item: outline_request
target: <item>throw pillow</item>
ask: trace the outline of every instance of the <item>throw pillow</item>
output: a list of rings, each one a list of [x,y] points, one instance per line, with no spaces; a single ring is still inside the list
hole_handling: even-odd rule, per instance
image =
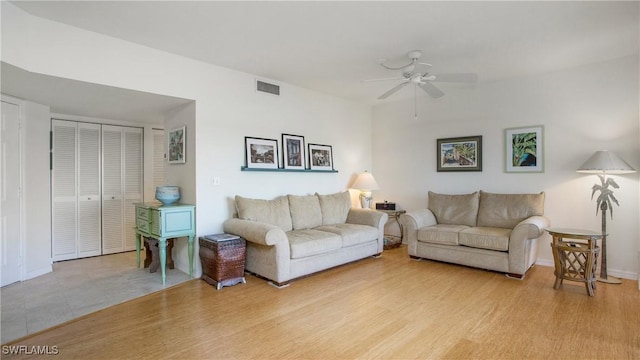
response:
[[[327,195],[321,195],[316,193],[320,203],[322,215],[322,225],[328,225],[341,224],[346,223],[347,217],[351,207],[351,197],[349,191],[344,191],[344,192]]]
[[[289,207],[288,197],[284,196],[278,197],[272,200],[253,199],[236,196],[235,199],[236,207],[238,214],[238,218],[265,223],[280,227],[284,231],[288,231],[292,230],[292,222]]]
[[[470,194],[454,195],[439,194],[429,191],[428,196],[428,209],[432,211],[436,218],[438,224],[464,225],[473,227],[476,226],[479,202],[479,194],[476,192]]]

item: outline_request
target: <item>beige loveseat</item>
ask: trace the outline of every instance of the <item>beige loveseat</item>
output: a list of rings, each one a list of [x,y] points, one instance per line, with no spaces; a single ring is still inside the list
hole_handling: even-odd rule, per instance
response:
[[[225,232],[240,236],[247,240],[246,270],[269,280],[274,285],[281,287],[288,285],[290,280],[343,264],[367,257],[381,254],[383,250],[383,230],[389,215],[377,211],[351,208],[350,194],[346,191],[338,194],[301,196],[293,195],[282,196],[272,200],[249,199],[239,196],[235,197],[237,217],[224,222],[223,227]]]
[[[423,258],[453,263],[502,272],[511,277],[522,279],[527,270],[534,264],[537,256],[537,243],[550,223],[544,215],[544,193],[536,194],[496,194],[482,191],[461,195],[447,195],[428,192],[428,208],[423,210],[401,215],[410,257],[416,259]]]

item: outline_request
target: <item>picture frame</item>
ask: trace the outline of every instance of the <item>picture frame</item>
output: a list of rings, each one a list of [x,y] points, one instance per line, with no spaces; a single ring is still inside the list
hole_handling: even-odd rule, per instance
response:
[[[319,170],[332,171],[334,170],[332,150],[332,145],[312,144],[308,144],[308,148],[309,166],[311,170]]]
[[[279,169],[278,142],[276,139],[270,139],[251,137],[245,137],[245,153],[246,167],[249,168],[275,169]]]
[[[304,136],[288,134],[282,134],[282,145],[283,169],[291,169],[306,170],[306,153]]]
[[[443,172],[482,171],[482,136],[472,136],[449,138],[437,139],[437,172]]]
[[[505,129],[505,173],[540,173],[544,172],[543,145],[543,125]]]
[[[186,125],[178,128],[173,129],[168,132],[167,143],[167,150],[168,154],[167,158],[169,164],[178,164],[186,162]]]

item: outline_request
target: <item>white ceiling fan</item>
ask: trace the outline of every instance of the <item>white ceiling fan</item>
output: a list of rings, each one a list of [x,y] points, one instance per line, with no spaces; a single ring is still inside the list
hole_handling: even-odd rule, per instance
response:
[[[431,68],[431,64],[419,61],[422,55],[422,51],[418,50],[412,50],[406,54],[409,59],[409,63],[399,66],[390,66],[384,63],[387,61],[380,62],[380,65],[387,69],[394,70],[401,70],[403,77],[363,80],[363,82],[397,80],[402,80],[402,82],[378,97],[378,99],[385,99],[406,86],[413,83],[415,88],[420,88],[433,98],[440,98],[445,94],[431,82],[444,82],[475,83],[477,80],[477,75],[473,73],[459,73],[437,74],[432,74],[425,70],[418,72],[418,67],[427,68]]]

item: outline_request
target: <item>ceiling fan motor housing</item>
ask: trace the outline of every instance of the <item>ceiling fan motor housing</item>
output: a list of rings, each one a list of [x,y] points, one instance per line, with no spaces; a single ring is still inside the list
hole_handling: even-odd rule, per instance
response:
[[[419,59],[422,55],[422,52],[419,50],[413,50],[409,52],[408,51],[407,57],[408,55],[409,59],[414,60],[414,61]]]

